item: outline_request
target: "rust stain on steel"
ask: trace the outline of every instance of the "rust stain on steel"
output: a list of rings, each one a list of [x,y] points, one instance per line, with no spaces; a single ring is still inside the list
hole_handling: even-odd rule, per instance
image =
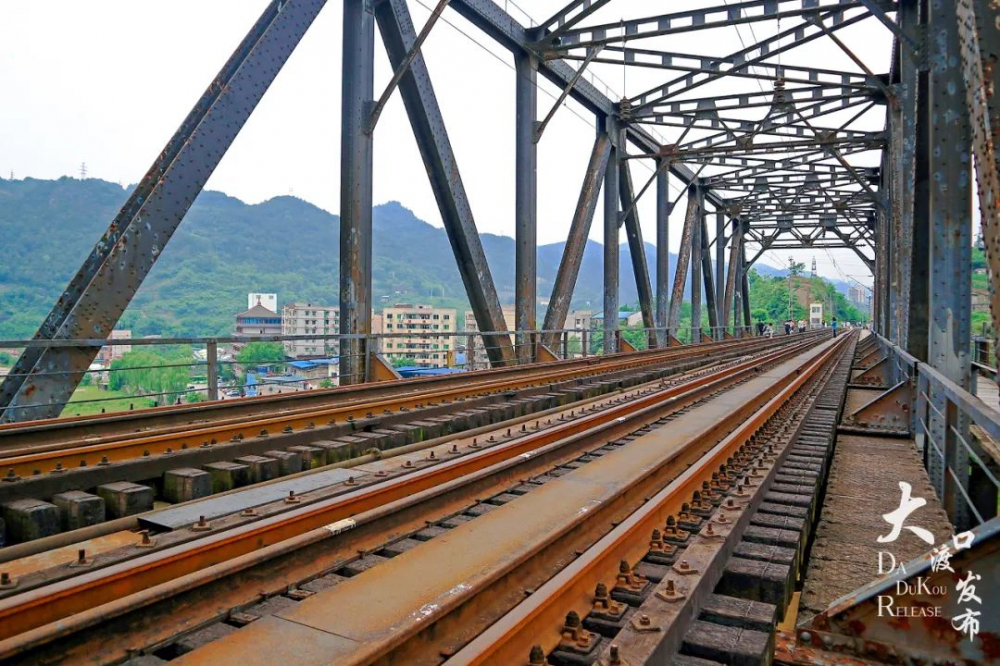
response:
[[[0,601],[0,641],[108,602],[217,564],[327,524],[408,496],[519,455],[529,455],[537,448],[628,416],[637,410],[693,393],[720,382],[731,381],[740,368],[749,373],[762,359],[756,359],[718,373],[696,378],[689,382],[565,424],[453,460],[297,510],[162,551],[21,594]],[[789,352],[780,350],[763,358],[770,358]]]
[[[538,551],[587,520],[592,512],[610,505],[626,488],[669,469],[678,474],[684,466],[676,463],[683,453],[702,455],[695,449],[705,441],[718,441],[731,426],[726,417],[766,400],[767,389],[806,381],[806,374],[795,374],[817,354],[807,353],[804,360],[791,361],[695,408],[665,427],[637,438],[628,448],[617,450],[441,536],[342,583],[274,616],[267,624],[254,625],[186,655],[176,662],[187,666],[231,662],[249,665],[292,660],[299,664],[367,664],[383,656],[475,596],[477,590],[507,574]],[[289,646],[283,628],[291,625],[314,629],[304,640],[317,649],[305,651],[300,644]],[[729,444],[695,466],[709,475],[736,445]],[[677,510],[682,500],[679,489],[673,493]],[[594,585],[589,580],[585,598],[588,603]],[[702,477],[690,481],[692,488],[701,486]]]
[[[85,549],[87,557],[135,544],[140,538],[139,534],[129,531],[121,531],[85,541],[46,551],[30,556],[4,563],[0,568],[16,578],[28,574],[76,561],[79,549]]]

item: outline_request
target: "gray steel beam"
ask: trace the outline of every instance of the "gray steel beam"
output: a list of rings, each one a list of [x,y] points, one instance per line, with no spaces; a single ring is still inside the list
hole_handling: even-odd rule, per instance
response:
[[[618,327],[619,293],[619,212],[617,191],[619,191],[619,164],[616,132],[619,132],[610,120],[608,130],[612,137],[612,147],[605,173],[604,194],[604,233],[603,326],[604,330],[603,349],[605,354],[617,352],[616,335]]]
[[[912,222],[903,221],[909,226],[909,274],[906,278],[910,289],[906,295],[907,351],[920,360],[928,362],[930,314],[929,309],[930,269],[930,244],[931,226],[930,203],[933,176],[931,166],[930,125],[931,109],[929,98],[929,71],[918,71],[916,75],[916,107],[915,132],[909,139],[915,144],[914,151],[912,175],[904,174],[904,199],[912,199],[911,208],[908,215],[912,217]]]
[[[533,48],[535,41],[529,34],[528,30],[493,0],[452,0],[449,6],[498,43],[516,54],[526,52],[540,55]],[[600,118],[614,117],[618,109],[618,101],[610,99],[584,77],[571,88],[570,96]],[[541,59],[539,63],[539,73],[562,90],[575,78],[576,70],[564,61]],[[626,139],[645,153],[655,153],[660,147],[655,138],[642,128],[633,124],[625,128]],[[687,184],[695,180],[694,172],[682,164],[672,162],[669,170]],[[608,0],[594,0],[570,5],[586,5],[594,10]],[[705,194],[709,202],[717,206],[721,205],[721,199],[714,193],[710,191]]]
[[[537,279],[537,146],[535,140],[535,124],[537,109],[537,60],[531,55],[515,55],[516,89],[515,150],[515,328],[519,331],[530,331],[536,329]],[[527,334],[519,333],[517,337],[517,356],[521,363],[533,361],[533,350]]]
[[[726,219],[724,212],[720,211],[716,213],[715,260],[715,277],[717,317],[720,327],[725,317],[723,310],[724,295],[726,278],[725,277],[726,261],[725,252],[727,241],[725,233]]]
[[[708,212],[702,216],[701,239],[702,269],[705,294],[705,303],[707,310],[709,325],[712,330],[710,335],[714,336],[719,326],[717,293],[715,287],[711,252],[708,240]]]
[[[931,3],[928,25],[932,38],[930,46],[930,147],[932,183],[930,190],[930,319],[928,364],[965,389],[970,390],[971,300],[971,238],[972,166],[970,157],[971,135],[968,112],[965,102],[965,86],[960,59],[958,25],[955,4]],[[969,456],[959,446],[947,447],[945,438],[953,438],[940,414],[934,413],[931,419],[931,434],[946,458],[943,462],[933,453],[929,453],[929,470],[945,509],[959,529],[967,527],[970,513],[961,493],[967,488]],[[946,405],[940,392],[934,392],[931,399],[939,412],[946,412]],[[967,437],[964,426],[957,423],[959,433]]]
[[[704,189],[699,186],[695,186],[694,193],[697,209],[693,225],[691,240],[691,268],[690,283],[692,342],[696,343],[701,341],[701,331],[703,263],[703,247],[702,240],[705,212],[703,195]]]
[[[687,194],[688,198],[681,240],[678,252],[677,266],[675,272],[670,301],[667,326],[675,336],[679,321],[684,289],[691,257],[692,242],[694,235],[695,224],[698,213],[698,201],[693,186],[688,188]]]
[[[725,282],[723,301],[723,326],[728,329],[731,320],[735,327],[739,328],[738,307],[734,309],[734,298],[737,294],[737,283],[736,278],[739,273],[740,265],[740,258],[742,254],[742,242],[743,238],[741,222],[736,219],[730,241],[730,252],[728,272]]]
[[[325,3],[321,0],[274,0],[268,6],[198,101],[105,232],[35,335],[36,339],[85,339],[108,337],[189,208],[301,38]],[[71,349],[48,348],[36,353],[27,349],[0,388],[0,408],[7,407],[0,421],[20,421],[58,416],[96,354],[97,348]]]
[[[751,265],[746,263],[745,248],[745,239],[741,244],[742,248],[741,267],[741,292],[740,303],[742,307],[744,323],[745,329],[750,329],[752,324],[751,319],[751,311],[749,295],[749,283],[747,275]]]
[[[629,246],[632,268],[637,287],[637,292],[644,328],[653,329],[655,325],[653,298],[644,243],[638,216],[633,184],[628,161],[619,160],[619,186],[621,206],[623,211],[627,211],[623,221]]]
[[[598,132],[591,154],[576,208],[563,252],[546,313],[543,330],[554,330],[564,328],[595,212],[598,198],[608,165],[611,148],[611,140],[607,132]],[[553,335],[547,338],[549,346],[556,343],[558,336]]]
[[[479,329],[485,332],[502,333],[507,330],[491,274],[437,100],[423,56],[418,53],[400,82],[400,92],[437,201]],[[417,37],[405,0],[383,0],[375,4],[375,14],[385,47],[394,68],[400,66]],[[512,363],[515,355],[508,335],[482,335],[491,364],[495,366]]]
[[[673,204],[669,201],[668,174],[666,169],[658,169],[656,179],[656,221],[657,237],[656,270],[656,301],[657,313],[656,324],[658,329],[665,329],[668,325],[669,293],[669,215]],[[665,334],[660,332],[658,338],[660,346],[665,346],[667,342]]]
[[[347,335],[371,333],[373,145],[373,135],[368,130],[371,119],[371,108],[374,92],[374,62],[375,20],[370,8],[358,0],[343,0],[344,15],[341,138],[340,302],[340,333]],[[340,384],[363,383],[367,378],[367,339],[349,338],[340,342]]]

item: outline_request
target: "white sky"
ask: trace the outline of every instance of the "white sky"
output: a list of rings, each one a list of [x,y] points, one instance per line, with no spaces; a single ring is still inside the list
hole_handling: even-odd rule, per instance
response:
[[[144,0],[38,0],[31,2],[0,1],[0,174],[44,178],[78,175],[84,161],[90,176],[128,184],[138,181],[266,4],[266,0],[175,0],[169,3]],[[339,208],[340,80],[342,2],[328,3],[246,125],[206,186],[252,203],[290,193],[336,214]],[[514,74],[510,55],[449,9],[423,49],[479,230],[512,236],[514,224]],[[557,242],[566,236],[594,136],[593,117],[572,101],[559,110],[539,144],[539,243]],[[398,93],[383,112],[375,136],[375,204],[397,199],[427,222],[441,227],[441,220]],[[776,31],[774,26],[758,22],[753,36],[748,26],[723,28],[710,33],[675,34],[663,48],[706,55],[724,55]],[[871,18],[838,34],[880,73],[888,69],[890,33]],[[850,250],[795,251],[795,259],[808,265],[814,255],[821,275],[870,283],[867,269]],[[828,42],[814,44],[785,57],[809,65],[858,71],[845,55]],[[665,78],[662,72],[628,70],[624,87],[631,96]],[[652,13],[706,5],[701,1],[670,8],[661,3],[613,4],[596,19],[616,22],[621,6],[642,7]],[[638,208],[646,241],[655,240],[653,213],[654,195],[651,189]],[[596,64],[593,70],[621,96],[623,83],[622,67]],[[376,44],[376,97],[392,75],[380,43]],[[534,20],[545,18],[566,3],[562,0],[528,0]],[[558,90],[540,77],[539,119],[548,111]],[[434,0],[409,0],[416,26],[424,24]],[[678,249],[684,202],[671,217],[671,250]],[[762,260],[773,265],[786,265],[790,251],[771,251]],[[652,173],[648,166],[632,165],[637,190]],[[601,240],[600,204],[590,237]],[[498,1],[517,17],[526,16],[509,2]],[[704,88],[700,95],[719,95],[727,89]]]

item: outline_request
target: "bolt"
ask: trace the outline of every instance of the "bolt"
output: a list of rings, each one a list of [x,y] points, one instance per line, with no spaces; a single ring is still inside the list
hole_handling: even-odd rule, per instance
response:
[[[79,466],[80,467],[86,467],[87,465],[86,460],[81,460]]]
[[[435,454],[433,450],[431,450],[429,454],[429,460],[436,460]]]
[[[609,596],[607,586],[603,582],[599,582],[596,586],[595,593],[594,592],[595,601],[606,601]]]
[[[619,645],[612,644],[610,647],[610,651],[609,658],[610,656],[609,666],[620,666],[622,663],[620,656],[619,649]]]
[[[63,467],[61,462],[57,462],[56,466],[54,470],[55,472],[63,471]]]
[[[687,570],[691,567],[686,559],[682,559],[678,564],[679,569],[683,570]]]
[[[12,581],[10,574],[7,572],[2,572],[0,575],[0,586],[7,586],[11,585]]]
[[[542,647],[539,645],[535,645],[530,649],[529,662],[529,666],[543,666],[545,663],[545,654]]]
[[[101,460],[99,464],[102,465],[108,465],[110,464],[108,459],[107,456],[102,456]]]
[[[673,595],[675,592],[675,584],[673,579],[667,579],[666,584],[666,590],[665,590],[668,595]]]
[[[350,476],[345,483],[345,485],[354,485],[356,482],[354,477]]]
[[[85,549],[79,549],[78,551],[77,564],[86,564],[87,562]]]
[[[141,531],[141,545],[147,546],[151,544],[151,541],[148,530]]]
[[[571,629],[575,629],[581,627],[581,620],[579,614],[575,611],[571,611],[566,615],[565,622],[565,627]]]

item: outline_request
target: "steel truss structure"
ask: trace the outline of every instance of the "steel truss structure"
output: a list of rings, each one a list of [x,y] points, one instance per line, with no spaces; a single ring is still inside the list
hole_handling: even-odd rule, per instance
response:
[[[785,248],[850,248],[875,276],[874,327],[966,388],[969,384],[972,187],[976,175],[992,285],[1000,278],[1000,233],[996,227],[1000,189],[995,146],[998,11],[986,0],[703,0],[657,15],[643,14],[661,3],[602,0],[574,0],[540,24],[526,27],[491,0],[440,0],[418,31],[405,0],[343,0],[340,302],[345,376],[363,375],[371,313],[373,144],[384,103],[398,90],[417,141],[469,299],[494,365],[530,361],[536,317],[537,146],[567,96],[595,115],[597,132],[542,330],[562,329],[603,188],[604,312],[618,312],[618,245],[624,226],[645,326],[656,344],[672,344],[686,284],[690,286],[694,327],[706,309],[713,335],[739,334],[751,325],[747,272],[764,252]],[[179,224],[254,109],[324,5],[325,0],[273,0],[199,99],[58,300],[35,339],[106,339]],[[445,11],[455,12],[511,52],[516,72],[516,344],[512,345],[448,133],[421,48]],[[52,405],[45,416],[56,416],[95,356],[96,347],[29,347],[0,388],[0,410],[28,403]],[[861,22],[878,23],[892,49],[888,71],[878,71],[848,47],[843,34]],[[650,85],[618,100],[608,98],[586,76],[589,68],[625,68]],[[668,223],[675,204],[667,187],[674,177],[686,196],[681,247],[673,283],[669,282]],[[651,284],[636,203],[650,189],[655,190],[656,258]],[[734,26],[767,35],[728,52],[702,53]],[[377,29],[395,73],[377,98],[373,69]],[[850,68],[829,68],[803,51],[816,43],[845,56]],[[563,92],[549,112],[539,113],[538,78],[545,78]],[[604,345],[615,347],[617,318],[605,317]],[[676,45],[703,32],[698,54]],[[650,163],[652,176],[635,177],[634,161]],[[6,410],[2,419],[10,421],[39,410]],[[994,290],[991,305],[996,325],[1000,301]]]

